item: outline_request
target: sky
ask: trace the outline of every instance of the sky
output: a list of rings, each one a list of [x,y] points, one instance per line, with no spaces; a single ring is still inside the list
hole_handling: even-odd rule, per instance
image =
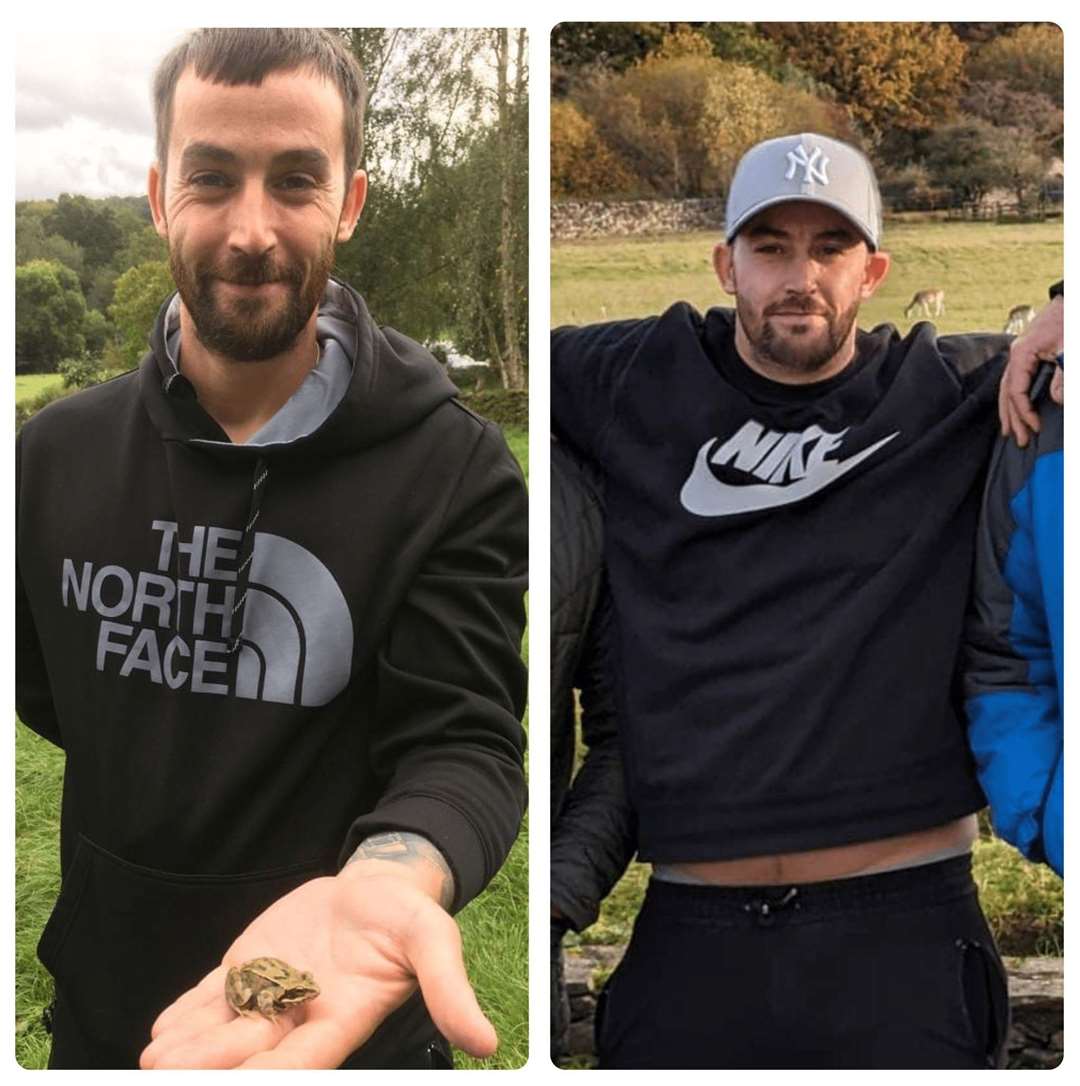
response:
[[[64,191],[98,197],[109,195],[140,195],[145,192],[147,170],[153,158],[153,125],[149,86],[158,60],[184,35],[184,27],[171,30],[53,33],[21,31],[16,34],[15,129],[16,200],[54,198]]]
[[[22,30],[16,33],[15,130],[15,200],[56,198],[62,192],[94,197],[142,195],[146,188],[147,170],[154,156],[150,86],[157,63],[186,33],[185,28],[138,31],[80,31],[76,33],[49,33]],[[392,92],[392,84],[379,89],[382,97]],[[494,80],[494,68],[485,75]]]

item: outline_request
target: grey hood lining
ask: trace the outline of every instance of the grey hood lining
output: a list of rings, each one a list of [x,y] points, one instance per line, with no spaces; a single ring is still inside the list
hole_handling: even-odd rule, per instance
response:
[[[239,447],[253,448],[290,443],[311,434],[323,424],[345,396],[351,379],[354,361],[348,352],[355,340],[352,327],[345,320],[320,313],[316,325],[316,334],[320,350],[319,360],[289,399],[256,433]],[[165,352],[173,373],[166,382],[166,388],[180,371],[180,298],[178,294],[173,297],[165,316]],[[224,448],[234,447],[235,443],[198,438],[192,440],[195,444]]]

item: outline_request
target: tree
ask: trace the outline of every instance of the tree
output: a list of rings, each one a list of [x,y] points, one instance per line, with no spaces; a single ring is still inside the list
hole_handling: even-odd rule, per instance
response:
[[[914,129],[932,128],[953,116],[962,87],[967,49],[946,23],[878,23],[806,22],[761,24],[764,31],[785,48],[789,60],[830,86],[872,143],[878,143],[891,128]]]
[[[458,350],[518,368],[504,379],[523,383],[528,309],[519,303],[527,282],[527,80],[523,33],[504,37],[481,30],[373,30],[364,28],[341,31],[365,69],[371,89],[364,157],[371,181],[369,200],[355,238],[337,249],[335,272],[361,290],[375,318],[420,339],[451,339]],[[499,260],[500,245],[510,258]]]
[[[161,306],[175,288],[166,262],[153,261],[142,264],[125,272],[116,282],[113,302],[108,311],[117,335],[122,364],[134,367],[147,349],[149,336]]]
[[[524,359],[518,325],[518,308],[514,295],[525,290],[525,280],[520,280],[515,271],[515,259],[519,247],[527,251],[527,240],[523,246],[519,220],[514,214],[515,198],[527,175],[527,106],[523,90],[526,85],[525,50],[526,34],[524,28],[516,31],[513,84],[509,82],[510,48],[509,30],[503,28],[493,31],[497,73],[498,125],[496,131],[498,158],[500,220],[497,273],[499,288],[502,337],[498,358],[504,388],[521,390],[526,387]],[[513,124],[511,113],[519,112],[519,124]]]
[[[710,22],[694,26],[695,30],[710,41],[713,56],[751,66],[781,82],[786,63],[782,49],[752,22]]]
[[[336,272],[363,294],[375,318],[419,339],[437,339],[448,335],[451,309],[450,284],[458,257],[449,243],[463,196],[450,181],[455,164],[462,161],[478,126],[483,104],[475,66],[484,42],[479,30],[442,31],[363,28],[340,31],[366,72],[369,91],[363,158],[370,180],[368,201],[354,239],[336,249]]]
[[[95,201],[85,196],[65,194],[60,196],[55,206],[45,217],[45,227],[48,233],[59,235],[80,246],[83,250],[90,265],[100,267],[109,264],[124,241],[124,235],[114,210],[102,201]]]
[[[1003,34],[1008,34],[1024,24],[1016,22],[953,22],[949,24],[956,36],[971,47],[984,44]]]
[[[451,335],[462,353],[493,362],[503,387],[525,387],[524,372],[519,385],[512,385],[505,360],[510,351],[507,334],[516,334],[516,348],[522,359],[527,358],[528,316],[528,256],[525,236],[513,247],[509,297],[500,274],[501,216],[494,214],[500,197],[499,146],[495,131],[491,131],[474,146],[467,160],[454,169],[454,182],[463,194],[484,194],[478,198],[460,200],[452,245],[457,254],[451,285]],[[524,186],[518,186],[513,193],[512,216],[524,226],[527,219],[527,193]],[[511,321],[505,321],[506,304],[514,306]]]
[[[833,104],[820,101],[804,90],[786,87],[749,66],[721,60],[696,47],[692,37],[683,34],[620,75],[596,74],[577,88],[572,101],[593,126],[599,138],[637,179],[637,195],[688,197],[723,194],[738,158],[755,142],[810,124],[829,135],[848,136],[847,116]]]
[[[152,225],[139,224],[136,230],[127,235],[124,243],[113,258],[113,266],[119,274],[142,263],[164,261],[168,261],[168,246]]]
[[[42,260],[35,260],[16,268],[16,372],[51,372],[63,358],[81,354],[85,348],[83,329],[86,318],[86,305],[75,273],[60,263]]]
[[[86,266],[85,255],[80,246],[58,235],[46,233],[43,220],[39,215],[16,214],[16,265],[23,265],[39,259],[62,264],[75,272],[81,281]]]
[[[997,155],[1000,147],[998,130],[988,122],[979,118],[967,117],[934,130],[927,139],[925,146],[926,165],[934,181],[949,188],[960,202],[978,205],[990,191],[1007,183],[1009,179]]]
[[[1064,112],[1047,94],[1013,89],[1003,79],[971,83],[960,102],[961,109],[967,114],[980,117],[995,125],[1017,129],[1034,138],[1036,144],[1043,149],[1047,158],[1064,152]]]
[[[1011,191],[1019,207],[1027,208],[1045,179],[1049,163],[1049,157],[1031,133],[1019,128],[995,126],[992,141],[1000,172],[1000,184]]]
[[[672,25],[665,23],[642,23],[564,22],[555,26],[550,36],[552,72],[562,68],[569,71],[596,66],[611,72],[623,71],[641,60],[660,44],[665,34],[672,30]]]
[[[1013,90],[1045,95],[1059,107],[1064,107],[1064,57],[1062,29],[1053,23],[1025,24],[1010,34],[994,38],[975,53],[968,65],[968,77],[974,81],[1004,80]]]
[[[633,191],[635,177],[597,132],[594,124],[573,101],[562,99],[551,101],[550,118],[551,133],[550,162],[551,193],[553,200],[561,197],[584,198],[615,195]]]
[[[105,347],[111,331],[110,325],[105,315],[96,309],[87,309],[82,331],[85,342],[85,350],[92,355],[99,356]]]

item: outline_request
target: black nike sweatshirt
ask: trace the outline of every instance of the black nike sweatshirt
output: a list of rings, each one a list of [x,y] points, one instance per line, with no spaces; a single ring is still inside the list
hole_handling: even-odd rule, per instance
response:
[[[307,878],[335,872],[364,836],[388,829],[422,833],[443,851],[456,878],[455,910],[477,894],[499,868],[516,834],[524,806],[522,716],[526,681],[521,657],[528,512],[522,476],[499,431],[463,407],[442,368],[420,345],[373,323],[357,293],[332,280],[320,308],[320,329],[352,363],[342,399],[314,431],[291,441],[235,446],[203,410],[166,350],[168,305],[164,306],[140,369],[50,406],[24,425],[17,451],[17,706],[24,723],[66,751],[61,837],[62,891],[38,948],[73,1027],[85,1033],[95,1066],[133,1067],[156,1013],[219,961],[228,944],[259,911]]]
[[[773,383],[748,368],[735,352],[733,313],[719,307],[703,315],[680,303],[659,317],[556,330],[552,343],[552,410],[555,433],[601,466],[605,479],[605,546],[614,610],[619,721],[630,792],[638,817],[640,858],[663,862],[719,860],[840,845],[929,828],[978,809],[984,802],[965,743],[954,672],[970,578],[980,487],[995,431],[996,388],[1006,336],[937,336],[931,324],[918,324],[904,339],[889,325],[858,335],[855,361],[836,377],[802,386]]]

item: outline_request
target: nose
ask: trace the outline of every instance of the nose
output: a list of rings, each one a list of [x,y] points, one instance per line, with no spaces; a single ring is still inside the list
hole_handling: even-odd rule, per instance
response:
[[[786,269],[784,284],[786,290],[792,293],[804,295],[813,294],[817,289],[820,271],[820,267],[817,262],[808,256],[796,256],[790,260]]]
[[[243,184],[230,205],[229,230],[228,243],[231,249],[253,256],[261,255],[272,250],[276,242],[273,202],[260,182],[252,179]]]

